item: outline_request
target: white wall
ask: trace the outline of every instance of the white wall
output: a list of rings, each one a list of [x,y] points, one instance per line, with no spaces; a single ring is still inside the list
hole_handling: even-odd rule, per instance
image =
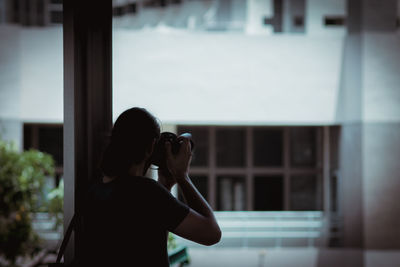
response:
[[[336,101],[339,84],[343,38],[338,36],[276,35],[249,35],[238,33],[228,33],[193,32],[162,27],[151,30],[134,31],[118,28],[114,30],[113,52],[114,118],[127,108],[135,105],[147,107],[166,123],[222,124],[335,124]],[[24,121],[63,122],[63,106],[62,27],[49,28],[20,28],[16,31],[2,30],[8,32],[7,42],[1,42],[3,59],[0,63],[0,68],[6,69],[0,75],[5,74],[3,80],[12,81],[1,89],[4,104],[0,108],[0,117],[15,117]],[[265,5],[266,9],[261,13],[271,12],[271,6]],[[255,3],[261,4],[261,1],[251,0]]]
[[[134,32],[126,30],[116,30],[114,34],[114,61],[113,65],[114,85],[114,118],[126,108],[137,105],[148,107],[162,120],[171,123],[224,124],[319,124],[334,123],[337,91],[339,79],[342,43],[342,39],[335,37],[312,38],[298,35],[260,36],[246,36],[241,34],[223,33],[200,33],[178,32],[167,34],[162,34],[155,32]]]
[[[21,52],[20,27],[6,26],[0,25],[0,98],[0,118],[4,118],[13,119],[20,118],[20,102],[21,94],[20,90],[21,84],[21,61],[20,50]]]
[[[333,123],[340,67],[340,57],[343,39],[334,37],[314,38],[303,36],[250,36],[232,33],[194,33],[183,31],[162,32],[156,31],[133,31],[116,29],[114,33],[113,67],[114,81],[114,118],[126,108],[136,105],[146,107],[168,123],[257,124],[320,124]],[[0,116],[16,117],[24,121],[61,122],[63,118],[63,100],[62,31],[60,27],[51,28],[23,28],[18,31],[10,31],[12,36],[7,38],[9,44],[2,42],[5,60],[0,63],[4,76],[3,81],[11,81],[0,90],[5,95]]]
[[[29,121],[62,122],[63,118],[63,55],[62,28],[58,26],[47,28],[23,28],[21,32],[21,75],[20,79],[21,83],[21,118],[25,121]]]
[[[270,25],[263,25],[263,21],[265,17],[273,17],[274,13],[273,12],[273,4],[272,0],[247,0],[247,14],[246,33],[251,35],[255,34],[259,34],[263,35],[268,34],[273,34],[273,27]]]

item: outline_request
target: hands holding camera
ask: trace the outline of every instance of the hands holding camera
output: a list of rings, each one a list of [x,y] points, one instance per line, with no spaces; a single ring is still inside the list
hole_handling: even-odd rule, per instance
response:
[[[189,169],[192,157],[192,149],[191,134],[183,134],[178,136],[176,140],[179,144],[179,151],[172,151],[174,150],[170,141],[165,141],[165,154],[166,166],[169,173],[167,173],[160,168],[158,172],[159,180],[169,191],[177,182],[179,185],[180,181],[188,178]]]
[[[159,182],[165,186],[168,191],[177,183],[183,195],[184,200],[189,207],[189,212],[185,218],[172,232],[180,236],[204,245],[212,245],[218,243],[221,238],[221,231],[216,220],[211,207],[192,183],[189,177],[189,168],[192,157],[192,151],[194,144],[191,139],[191,135],[187,133],[177,136],[171,133],[163,133],[161,140],[162,145],[159,147],[165,148],[164,153],[160,153],[158,159],[165,159],[160,161],[156,160],[155,162],[160,167],[158,172],[159,176]]]

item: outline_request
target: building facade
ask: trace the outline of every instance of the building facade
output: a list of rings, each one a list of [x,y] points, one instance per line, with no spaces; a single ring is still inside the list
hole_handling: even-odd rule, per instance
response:
[[[163,122],[163,129],[176,132],[192,132],[197,147],[191,170],[192,180],[214,208],[221,211],[321,211],[327,219],[340,218],[340,240],[334,244],[339,246],[370,249],[400,249],[400,234],[397,228],[400,218],[400,209],[396,205],[399,178],[400,139],[397,133],[400,127],[399,29],[400,3],[396,0],[381,1],[365,0],[306,0],[134,1],[114,1],[113,72],[113,109],[114,119],[125,109],[134,106],[145,106]],[[63,64],[61,16],[62,4],[58,1],[4,1],[0,2],[0,75],[2,83],[0,94],[0,122],[3,138],[14,140],[21,149],[36,148],[52,153],[58,165],[58,177],[62,176]]]

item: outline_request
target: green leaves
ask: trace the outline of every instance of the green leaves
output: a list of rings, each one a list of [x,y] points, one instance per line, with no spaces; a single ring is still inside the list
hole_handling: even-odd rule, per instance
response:
[[[49,214],[53,217],[56,218],[56,222],[54,226],[55,230],[56,229],[63,224],[63,209],[64,189],[64,185],[63,180],[61,180],[58,187],[51,190],[47,195],[48,203],[47,202],[48,210]]]
[[[38,242],[38,238],[32,229],[30,214],[37,211],[39,207],[37,204],[38,196],[42,193],[46,176],[54,175],[54,161],[50,155],[34,150],[19,152],[13,143],[7,142],[0,140],[0,254],[13,263],[19,255],[29,254],[37,249]]]

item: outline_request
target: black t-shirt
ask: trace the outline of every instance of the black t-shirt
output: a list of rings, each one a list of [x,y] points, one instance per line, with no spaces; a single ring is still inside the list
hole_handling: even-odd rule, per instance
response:
[[[175,229],[188,214],[189,208],[174,197],[162,186],[154,180],[143,177],[120,177],[108,183],[98,183],[92,186],[88,193],[84,218],[86,247],[86,257],[90,266],[146,266],[159,267],[169,266],[167,250],[167,232]]]

